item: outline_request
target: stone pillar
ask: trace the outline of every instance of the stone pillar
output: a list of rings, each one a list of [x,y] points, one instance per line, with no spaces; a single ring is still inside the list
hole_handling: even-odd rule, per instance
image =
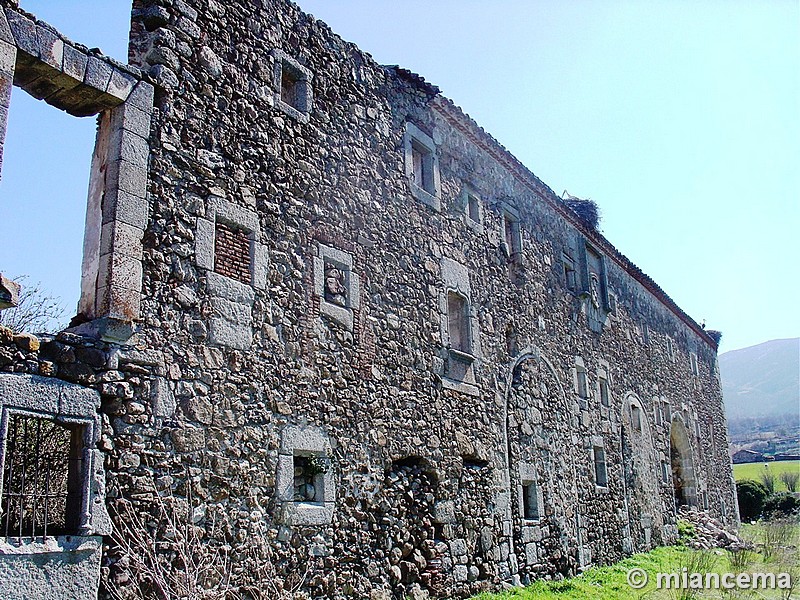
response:
[[[82,270],[82,290],[79,311],[90,319],[105,318],[105,323],[98,323],[100,335],[110,339],[124,339],[129,335],[128,326],[139,317],[140,298],[142,281],[142,240],[147,221],[147,174],[149,150],[148,142],[154,90],[150,83],[138,82],[125,103],[101,114],[99,130],[91,170],[84,242],[84,256]]]
[[[17,51],[15,42],[4,12],[0,8],[0,177],[2,170],[4,142],[13,83]]]

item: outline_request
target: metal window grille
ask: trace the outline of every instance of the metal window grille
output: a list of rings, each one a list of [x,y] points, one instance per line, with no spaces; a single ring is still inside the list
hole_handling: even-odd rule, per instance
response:
[[[10,415],[5,442],[5,457],[3,469],[0,528],[6,537],[33,538],[77,533],[80,512],[82,456],[81,429],[77,427],[67,427],[48,419],[24,415]]]

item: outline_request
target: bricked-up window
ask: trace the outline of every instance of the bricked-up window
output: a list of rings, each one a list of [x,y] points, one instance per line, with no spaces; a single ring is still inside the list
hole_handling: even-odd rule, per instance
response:
[[[600,487],[607,487],[608,482],[607,475],[606,461],[604,449],[602,446],[593,446],[593,453],[594,471],[595,479],[595,484]]]
[[[448,328],[450,347],[453,349],[466,354],[470,354],[471,350],[469,326],[469,308],[467,298],[461,294],[450,291],[447,297],[448,323]]]
[[[47,419],[24,415],[11,415],[8,422],[2,483],[2,518],[0,522],[1,534],[7,537],[30,538],[74,534],[78,533],[82,495],[82,429],[78,427],[69,428]]]
[[[523,517],[527,520],[538,520],[540,517],[538,495],[538,488],[535,481],[523,481],[523,491],[522,495],[523,501]]]
[[[218,220],[215,224],[214,271],[220,274],[237,280],[246,284],[251,284],[251,242],[249,232],[240,227]]]

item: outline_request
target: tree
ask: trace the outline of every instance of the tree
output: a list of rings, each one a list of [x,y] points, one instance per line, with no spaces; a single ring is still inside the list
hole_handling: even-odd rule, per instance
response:
[[[766,499],[769,493],[765,486],[759,482],[751,480],[743,480],[736,483],[739,510],[742,521],[747,521],[755,519],[760,515]]]
[[[38,333],[59,331],[65,327],[65,316],[66,310],[60,298],[47,293],[39,282],[30,285],[26,284],[28,276],[21,276],[14,279],[21,287],[18,306],[0,311],[0,324],[16,332]]]

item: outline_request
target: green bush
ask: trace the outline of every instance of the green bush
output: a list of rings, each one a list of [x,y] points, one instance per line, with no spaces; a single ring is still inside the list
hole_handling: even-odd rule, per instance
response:
[[[694,539],[696,533],[694,524],[684,519],[678,518],[677,521],[677,525],[679,540],[679,544],[686,544]]]
[[[800,499],[788,492],[779,492],[769,496],[763,504],[762,513],[766,519],[770,519],[790,516],[800,511]]]
[[[762,511],[765,501],[769,494],[767,488],[759,482],[751,480],[743,480],[736,483],[737,493],[737,497],[741,521],[750,521],[758,518]]]

